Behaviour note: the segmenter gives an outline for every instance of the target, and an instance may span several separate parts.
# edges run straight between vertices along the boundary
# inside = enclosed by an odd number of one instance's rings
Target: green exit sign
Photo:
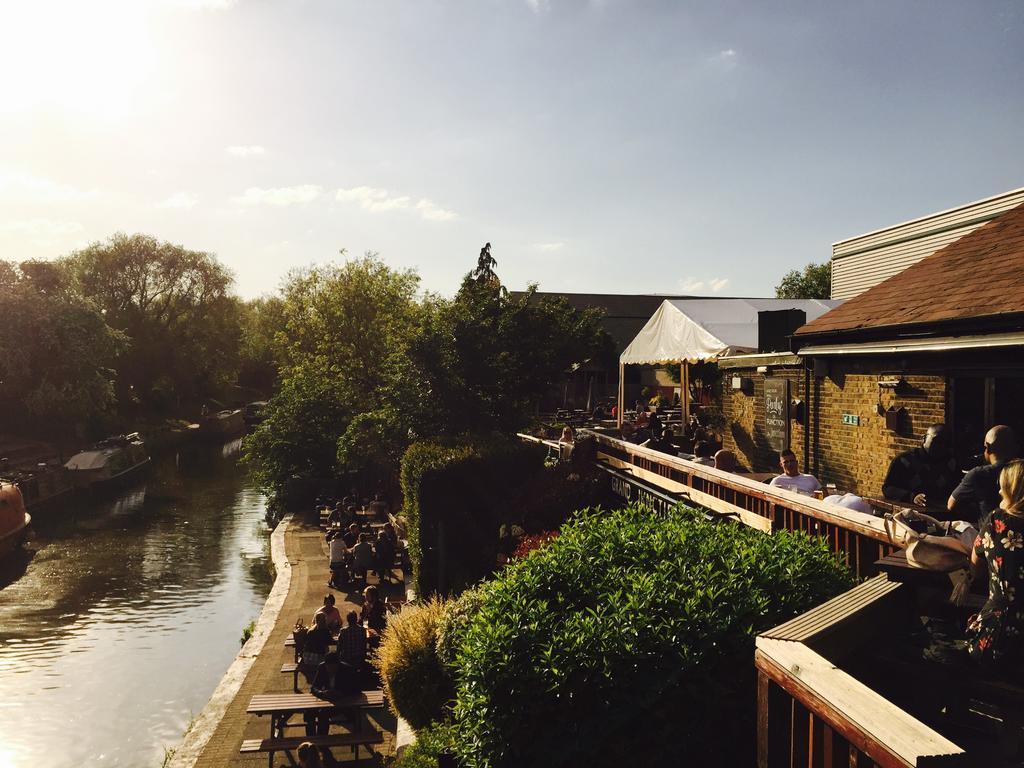
[[[842,414],[842,422],[844,425],[859,426],[860,422],[860,418],[859,415],[851,414]]]

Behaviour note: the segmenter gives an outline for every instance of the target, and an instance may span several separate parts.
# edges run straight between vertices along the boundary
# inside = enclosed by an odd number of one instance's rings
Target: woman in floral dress
[[[967,631],[969,655],[984,666],[1002,665],[1009,661],[1020,657],[1024,635],[1024,461],[1018,459],[1006,464],[1000,475],[1000,506],[988,516],[976,541],[972,555],[972,564],[976,573],[986,567],[989,578],[989,599],[978,614],[970,618]]]

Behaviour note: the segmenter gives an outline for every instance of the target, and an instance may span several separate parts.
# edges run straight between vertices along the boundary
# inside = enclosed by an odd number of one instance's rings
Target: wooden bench
[[[252,739],[243,741],[239,750],[241,754],[249,754],[265,752],[269,754],[269,766],[273,768],[274,754],[278,752],[285,752],[292,766],[296,764],[291,752],[299,747],[303,742],[310,742],[318,747],[339,747],[344,746],[351,747],[354,752],[354,760],[359,761],[359,746],[364,746],[372,753],[371,745],[383,743],[383,735],[381,731],[374,730],[370,732],[316,736],[290,737],[267,739]]]
[[[299,694],[298,679],[301,665],[297,663],[287,664],[282,665],[280,672],[284,674],[293,674],[293,691]]]

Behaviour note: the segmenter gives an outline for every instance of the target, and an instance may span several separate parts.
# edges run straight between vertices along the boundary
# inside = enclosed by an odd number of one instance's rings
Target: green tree
[[[108,326],[99,307],[75,293],[61,265],[48,262],[23,262],[19,265],[0,261],[0,408],[6,426],[32,427],[38,432],[69,433],[100,417],[114,405],[113,366],[118,353],[125,348],[124,337]]]
[[[282,362],[280,390],[271,398],[263,424],[248,438],[246,450],[260,484],[269,491],[286,495],[309,488],[311,483],[335,477],[340,469],[369,471],[380,477],[397,471],[397,462],[408,441],[410,411],[401,406],[415,395],[415,382],[410,380],[407,351],[420,311],[416,298],[420,278],[412,271],[396,271],[387,267],[374,253],[338,266],[317,267],[293,272],[283,289],[280,310],[282,327],[275,337],[276,354]]]
[[[118,363],[118,385],[122,399],[137,399],[150,406],[168,405],[212,396],[234,383],[237,371],[237,353],[239,342],[239,303],[230,293],[233,279],[229,271],[212,254],[192,250],[145,235],[117,233],[105,242],[97,242],[67,257],[64,264],[74,276],[83,295],[97,302],[105,310],[107,322],[131,339],[131,347]]]
[[[537,285],[530,285],[525,293],[509,295],[493,271],[494,262],[488,243],[481,252],[477,268],[466,276],[456,296],[450,302],[433,296],[425,302],[422,323],[410,347],[416,374],[422,383],[421,410],[417,417],[420,434],[433,436],[484,435],[494,431],[509,434],[529,424],[532,407],[569,368],[600,353],[608,342],[600,326],[600,311],[594,310],[575,311],[564,299],[537,295]]]
[[[284,305],[281,297],[261,297],[256,299],[239,303],[240,341],[238,382],[240,386],[266,393],[271,392],[277,382],[281,358],[277,337],[284,324]]]
[[[776,297],[786,299],[827,299],[831,297],[831,261],[820,264],[808,263],[802,271],[793,270],[785,274],[780,283],[775,289]]]

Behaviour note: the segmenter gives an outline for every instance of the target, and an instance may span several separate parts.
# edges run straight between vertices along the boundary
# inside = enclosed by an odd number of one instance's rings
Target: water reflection
[[[0,583],[0,765],[13,767],[90,765],[135,766],[160,765],[164,747],[177,743],[192,714],[198,713],[237,651],[242,628],[259,613],[271,583],[264,497],[246,484],[245,474],[236,467],[238,442],[203,447],[159,460],[143,483],[108,501],[76,501],[36,514],[29,551],[2,565]]]

